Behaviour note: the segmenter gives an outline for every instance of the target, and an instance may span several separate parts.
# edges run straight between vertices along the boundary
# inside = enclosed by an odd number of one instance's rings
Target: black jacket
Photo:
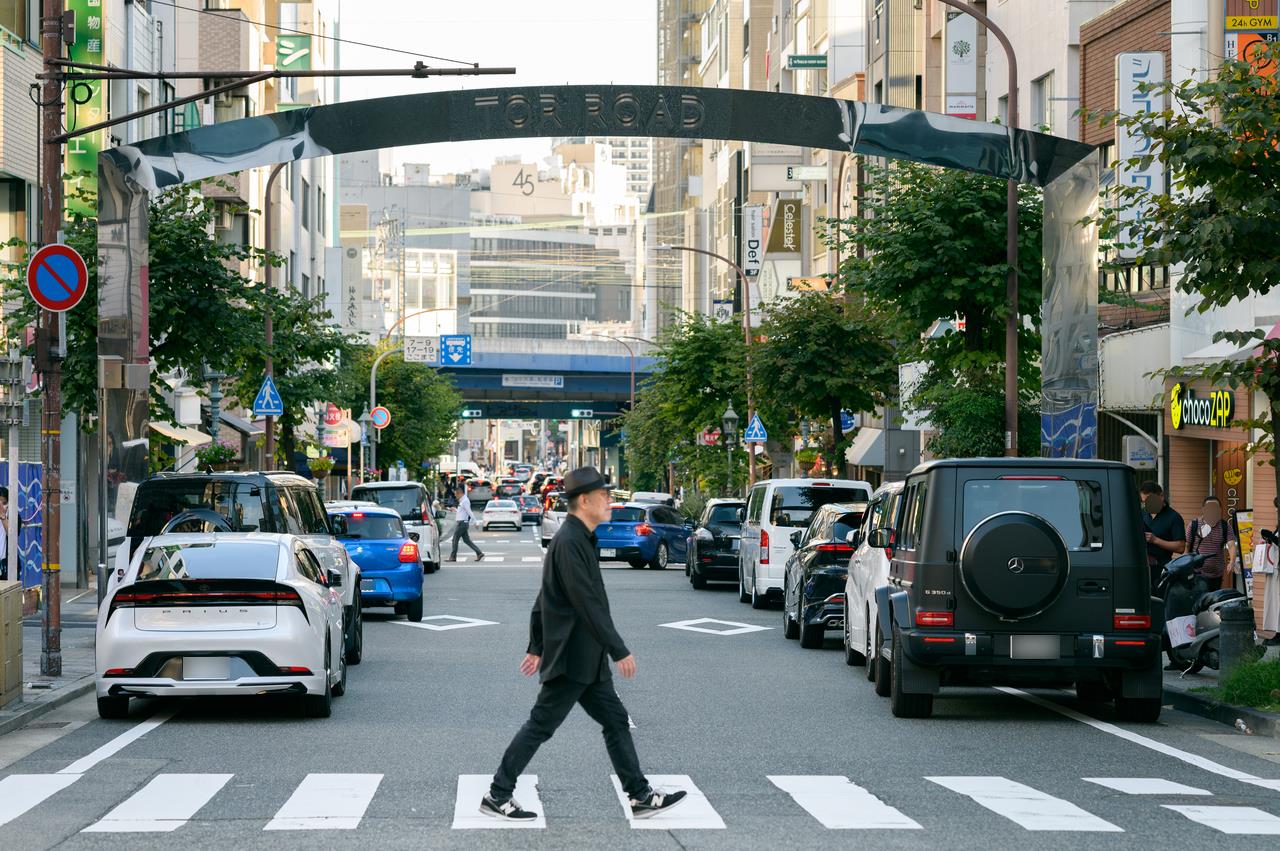
[[[614,626],[599,566],[595,535],[575,516],[569,514],[548,547],[544,563],[541,588],[531,614],[528,652],[541,657],[540,679],[543,683],[563,675],[576,682],[589,683],[610,679],[610,671],[606,654],[616,662],[631,655]]]

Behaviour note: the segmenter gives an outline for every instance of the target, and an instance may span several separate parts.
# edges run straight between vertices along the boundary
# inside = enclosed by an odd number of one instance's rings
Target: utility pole
[[[43,477],[42,488],[43,516],[42,626],[41,675],[62,676],[60,631],[60,545],[61,364],[55,348],[66,343],[56,339],[59,329],[59,315],[43,309],[39,314],[36,342],[37,369],[43,374],[42,413],[41,417]],[[41,142],[40,241],[42,245],[57,244],[63,218],[62,145],[54,139],[62,132],[63,108],[61,82],[53,76],[46,76],[42,89]],[[64,0],[44,0],[41,32],[45,73],[49,75],[59,69],[53,64],[62,58]]]

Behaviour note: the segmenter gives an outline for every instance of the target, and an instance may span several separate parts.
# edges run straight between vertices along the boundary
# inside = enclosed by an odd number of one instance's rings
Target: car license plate
[[[1010,645],[1010,657],[1014,659],[1047,660],[1060,658],[1061,646],[1061,641],[1058,635],[1012,635]]]
[[[616,548],[600,548],[600,558],[612,558],[616,557],[617,553]]]
[[[730,544],[731,552],[738,552],[740,547],[740,539],[731,539]]]
[[[375,588],[375,582],[371,579],[362,579],[360,583],[360,591],[373,591]]]
[[[183,680],[228,680],[230,673],[230,657],[183,657]]]

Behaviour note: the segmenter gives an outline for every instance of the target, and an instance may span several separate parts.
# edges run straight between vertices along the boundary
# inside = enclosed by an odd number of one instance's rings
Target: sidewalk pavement
[[[25,618],[23,624],[23,655],[24,685],[22,697],[0,709],[0,736],[23,726],[42,715],[93,690],[95,667],[94,643],[97,611],[96,590],[64,588],[61,625],[62,677],[48,677],[40,675],[40,662],[42,642],[41,616],[39,612]]]
[[[1213,695],[1197,691],[1203,688],[1215,688],[1219,684],[1218,671],[1205,667],[1200,672],[1182,677],[1178,671],[1165,671],[1164,676],[1164,702],[1176,709],[1200,716],[1233,727],[1240,721],[1254,734],[1280,738],[1280,714],[1251,708],[1234,706],[1220,702]]]

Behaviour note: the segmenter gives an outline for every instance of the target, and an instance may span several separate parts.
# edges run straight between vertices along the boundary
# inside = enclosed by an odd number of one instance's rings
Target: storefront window
[[[27,220],[26,183],[16,179],[0,179],[0,244],[15,238],[20,239],[27,239]],[[19,262],[18,248],[7,247],[0,250],[0,258],[7,262]]]

